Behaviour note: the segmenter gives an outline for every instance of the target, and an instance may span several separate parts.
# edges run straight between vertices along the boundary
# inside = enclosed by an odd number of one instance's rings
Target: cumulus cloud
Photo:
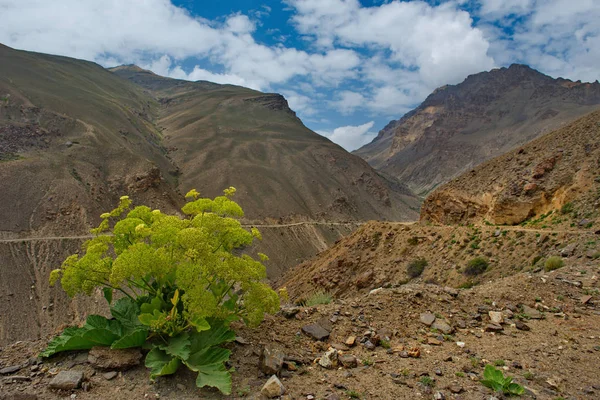
[[[376,136],[376,132],[371,131],[374,125],[374,121],[369,122],[358,126],[344,126],[336,128],[332,131],[318,131],[316,132],[328,138],[338,144],[347,150],[350,151],[354,150],[368,143]]]

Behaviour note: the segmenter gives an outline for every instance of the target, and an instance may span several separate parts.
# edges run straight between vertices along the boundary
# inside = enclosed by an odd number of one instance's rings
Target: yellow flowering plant
[[[145,206],[132,207],[130,198],[124,195],[115,209],[101,215],[102,223],[91,232],[96,236],[83,245],[83,255],[70,255],[59,269],[52,271],[49,282],[53,285],[58,281],[69,296],[80,294],[90,295],[97,289],[102,290],[111,307],[112,320],[94,314],[89,316],[84,326],[68,328],[51,342],[41,356],[48,357],[60,351],[84,349],[99,345],[121,348],[144,346],[152,348],[146,357],[146,366],[151,369],[151,378],[174,373],[182,363],[198,373],[197,386],[214,386],[226,394],[231,393],[231,377],[224,364],[231,353],[219,345],[236,338],[229,326],[231,322],[241,320],[252,326],[258,325],[266,313],[275,313],[279,307],[279,297],[264,281],[267,272],[262,262],[267,257],[260,254],[260,261],[240,252],[262,236],[257,229],[245,230],[239,220],[244,214],[239,205],[231,199],[236,190],[231,187],[215,199],[201,198],[195,189],[186,194],[187,204],[181,209],[186,216],[168,215]],[[113,296],[120,298],[113,302]]]

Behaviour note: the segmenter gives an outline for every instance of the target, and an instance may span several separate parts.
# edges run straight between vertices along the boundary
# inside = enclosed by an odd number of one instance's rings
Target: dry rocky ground
[[[231,345],[234,389],[231,398],[261,398],[260,390],[272,374],[277,374],[285,389],[282,399],[345,399],[349,398],[380,399],[501,399],[501,395],[493,393],[479,382],[485,364],[496,365],[526,388],[525,398],[550,399],[592,399],[600,397],[600,385],[596,366],[600,364],[600,310],[598,300],[598,263],[585,257],[567,261],[567,266],[550,272],[540,268],[483,283],[470,289],[458,289],[416,281],[401,286],[354,293],[333,303],[314,306],[287,306],[277,315],[270,317],[257,329],[239,328],[237,341]],[[169,399],[224,398],[214,391],[195,389],[193,375],[183,370],[173,376],[150,383],[147,370],[139,364],[140,354],[112,354],[107,359],[96,351],[65,354],[40,363],[35,354],[44,347],[44,341],[15,343],[0,349],[0,399],[53,399],[158,398]],[[53,381],[65,371],[71,373],[75,388],[67,390],[52,389]]]

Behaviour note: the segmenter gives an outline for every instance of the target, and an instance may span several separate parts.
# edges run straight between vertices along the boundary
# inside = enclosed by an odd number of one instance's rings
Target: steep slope
[[[164,143],[178,168],[178,177],[182,192],[194,187],[201,188],[204,195],[215,196],[225,187],[232,186],[238,188],[237,199],[243,205],[249,220],[282,219],[290,221],[308,219],[349,220],[383,219],[406,220],[414,217],[419,202],[407,189],[382,177],[358,157],[349,154],[340,147],[305,127],[281,95],[263,93],[233,85],[219,85],[207,82],[189,82],[161,77],[134,66],[124,66],[111,69],[114,73],[142,87],[161,104],[157,121],[164,136]]]
[[[600,200],[600,111],[596,111],[568,125],[504,155],[489,161],[439,188],[428,197],[422,206],[421,220],[441,223],[476,223],[486,221],[496,224],[515,224],[527,222],[557,226],[570,226],[577,225],[597,229]]]
[[[161,143],[161,135],[152,122],[158,105],[153,99],[145,95],[136,87],[93,63],[67,58],[14,50],[0,45],[0,203],[0,236],[25,235],[33,231],[40,235],[76,234],[87,231],[101,212],[112,207],[121,194],[135,194],[135,200],[173,211],[178,201],[173,190],[176,180],[161,172],[174,168],[166,156],[166,152]]]
[[[416,109],[408,113],[399,120],[390,122],[373,141],[355,152],[377,169],[397,178],[415,192],[424,195],[440,185],[483,162],[530,141],[578,117],[597,109],[600,104],[600,84],[575,82],[563,79],[554,79],[523,65],[506,67],[470,76],[461,84],[444,86],[436,90]]]

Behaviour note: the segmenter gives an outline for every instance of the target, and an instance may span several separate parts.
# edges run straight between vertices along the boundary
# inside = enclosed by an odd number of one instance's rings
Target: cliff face
[[[436,90],[417,108],[398,120],[390,122],[379,134],[375,140],[355,152],[376,168],[397,178],[415,192],[424,195],[440,185],[483,162],[530,141],[596,109],[600,103],[600,84],[575,82],[563,79],[554,79],[523,65],[513,65],[508,68],[502,68],[469,76],[462,84],[445,86]]]
[[[564,127],[535,140],[528,144],[487,162],[435,190],[425,201],[421,210],[421,220],[445,224],[488,222],[495,224],[517,224],[563,209],[563,216],[553,218],[552,223],[586,225],[598,219],[598,207],[600,203],[600,111],[596,111]]]

